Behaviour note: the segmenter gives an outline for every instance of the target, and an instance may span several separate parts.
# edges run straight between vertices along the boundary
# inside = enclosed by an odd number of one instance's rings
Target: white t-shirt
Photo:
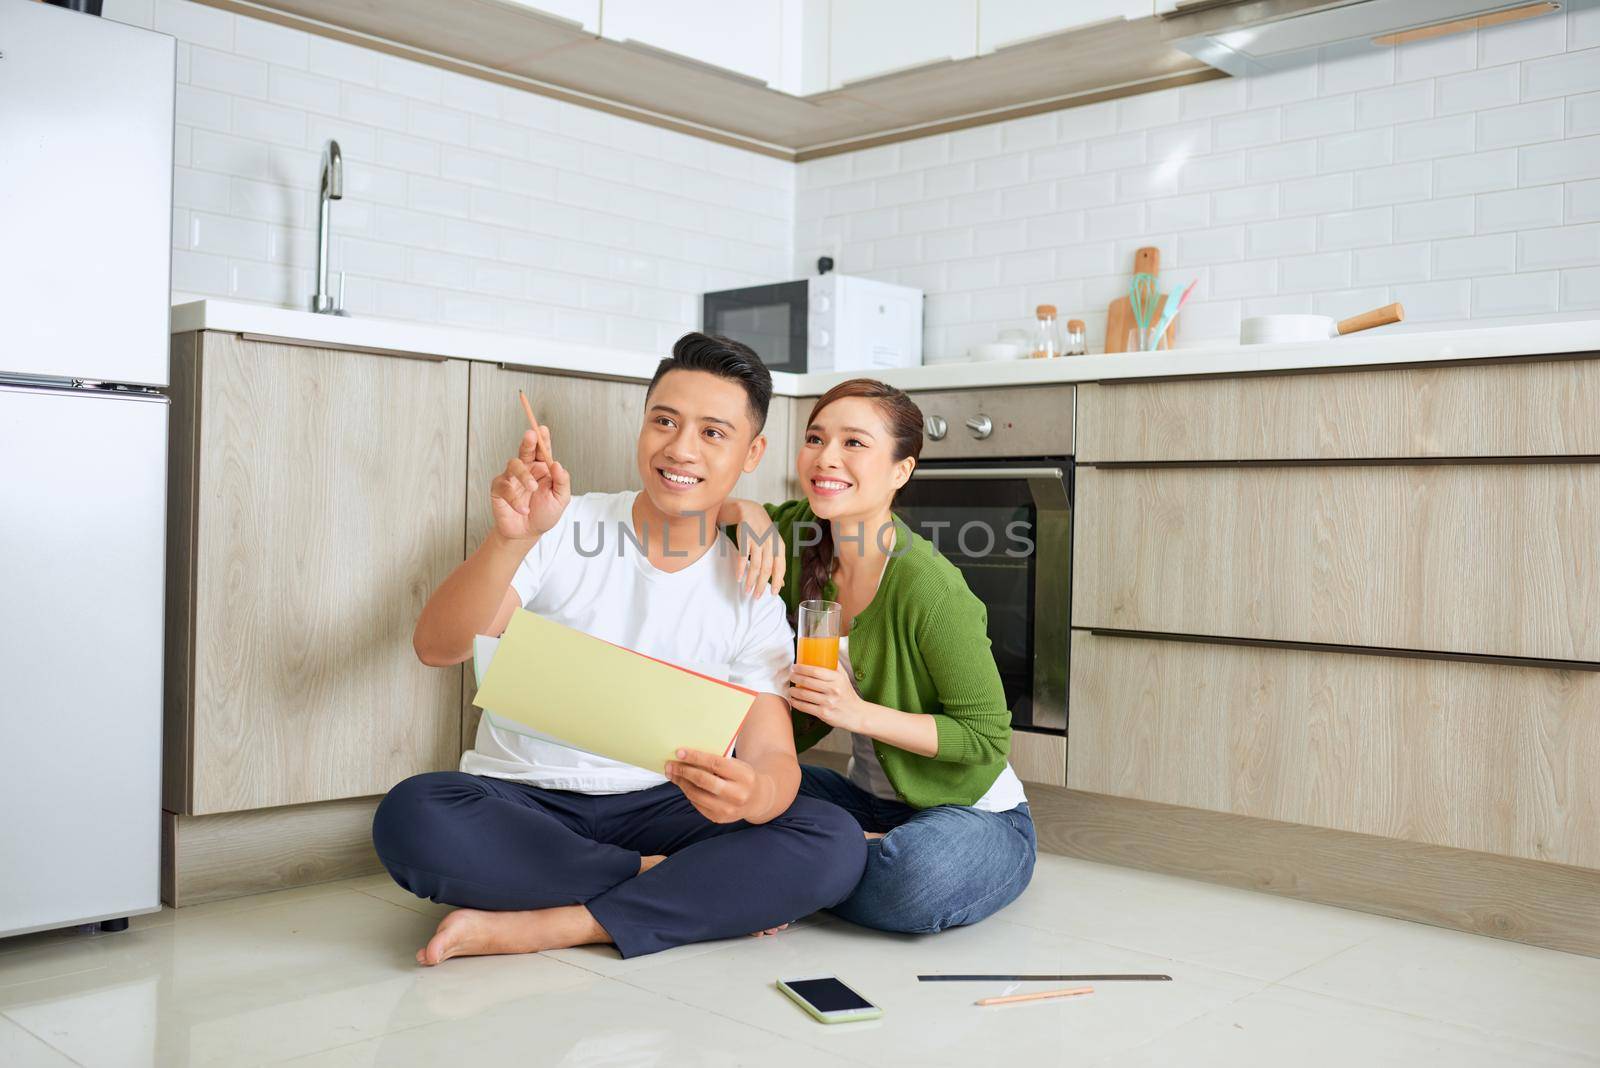
[[[847,778],[860,789],[882,800],[900,801],[878,759],[870,736],[852,733],[852,752],[847,767]],[[1023,786],[1008,762],[990,788],[971,807],[984,811],[995,812],[1009,811],[1027,801]],[[840,638],[839,667],[854,684],[854,674],[849,661],[848,636]]]
[[[572,499],[557,526],[539,539],[510,580],[524,607],[544,617],[664,661],[764,693],[783,696],[795,645],[781,598],[769,595],[757,599],[739,589],[736,554],[731,540],[722,537],[689,566],[671,573],[656,569],[633,538],[632,511],[637,492],[589,494]],[[646,789],[668,781],[659,774],[500,726],[491,711],[484,711],[473,748],[462,756],[460,771],[520,781],[544,788],[596,794],[616,794]]]

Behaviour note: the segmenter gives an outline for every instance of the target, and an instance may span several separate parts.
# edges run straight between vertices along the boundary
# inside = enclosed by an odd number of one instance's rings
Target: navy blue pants
[[[543,789],[512,781],[451,771],[420,774],[398,783],[381,802],[374,817],[373,838],[378,856],[400,887],[436,902],[485,910],[528,910],[584,903],[626,958],[682,944],[747,934],[788,922],[843,901],[855,888],[865,866],[866,846],[859,825],[838,806],[799,796],[785,813],[765,824],[715,823],[702,816],[674,783],[618,795],[595,795]],[[642,854],[668,857],[643,875],[637,874]]]

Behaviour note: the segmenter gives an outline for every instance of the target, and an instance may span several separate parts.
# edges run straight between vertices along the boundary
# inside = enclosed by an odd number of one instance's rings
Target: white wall
[[[1101,348],[1106,304],[1125,291],[1135,247],[1159,245],[1167,284],[1198,277],[1196,296],[1179,321],[1180,344],[1234,335],[1241,316],[1277,311],[1347,313],[1400,299],[1414,328],[1596,316],[1600,307],[1600,8],[1275,73],[1169,90],[793,165],[180,0],[106,0],[107,15],[179,37],[174,286],[177,299],[206,295],[303,307],[313,287],[316,187],[322,143],[337,137],[346,155],[347,199],[334,205],[333,269],[348,271],[348,304],[354,313],[464,325],[655,352],[698,323],[700,292],[809,274],[818,255],[833,254],[841,271],[915,284],[927,290],[927,361],[957,358],[1005,326],[1025,326],[1041,301],[1089,321],[1091,348]]]
[[[1600,307],[1600,9],[1593,8],[1353,58],[1335,58],[1262,77],[1213,81],[800,164],[795,269],[808,273],[818,254],[833,254],[841,271],[921,286],[927,293],[926,360],[954,359],[1006,326],[1027,326],[1038,302],[1087,320],[1092,350],[1103,347],[1106,304],[1126,292],[1135,247],[1150,243],[1161,248],[1164,287],[1198,277],[1196,293],[1179,321],[1179,344],[1236,335],[1241,316],[1274,312],[1349,313],[1400,300],[1414,328],[1596,316]]]
[[[347,305],[355,314],[447,323],[657,352],[698,323],[701,292],[784,278],[793,258],[794,165],[181,0],[105,0],[106,16],[175,35],[179,42],[173,280],[176,300],[208,295],[304,308],[314,286],[317,190],[322,145],[337,138],[345,159],[346,198],[333,205],[332,271],[347,271]]]

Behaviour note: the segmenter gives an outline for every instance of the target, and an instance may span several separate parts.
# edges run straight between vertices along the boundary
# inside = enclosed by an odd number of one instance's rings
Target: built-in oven
[[[902,490],[895,509],[911,528],[930,540],[959,570],[987,610],[989,636],[1015,729],[1062,735],[1067,727],[1073,466],[1072,455],[1072,388],[1065,385],[911,394],[925,414],[925,447],[911,481]]]

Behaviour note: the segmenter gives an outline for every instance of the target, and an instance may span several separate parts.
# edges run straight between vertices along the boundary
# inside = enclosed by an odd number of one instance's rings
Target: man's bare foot
[[[751,937],[756,937],[756,938],[775,935],[787,929],[791,925],[787,923],[781,925],[752,933]]]
[[[884,833],[872,832],[864,832],[864,836],[866,840],[872,840],[881,839],[885,836]]]
[[[432,966],[456,956],[525,953],[595,943],[609,943],[612,939],[583,905],[525,911],[491,911],[471,909],[458,909],[446,915],[427,944],[415,954],[419,964]]]
[[[640,866],[639,875],[643,874],[658,864],[667,859],[665,855],[642,855],[640,861]]]

